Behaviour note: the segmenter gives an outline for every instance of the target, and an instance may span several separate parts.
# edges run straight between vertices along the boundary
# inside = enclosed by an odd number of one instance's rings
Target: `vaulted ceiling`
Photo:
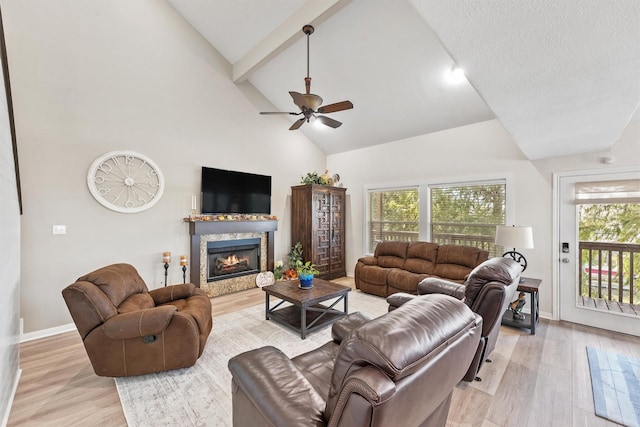
[[[324,98],[324,105],[349,99],[355,108],[326,115],[344,123],[338,128],[305,124],[297,132],[303,132],[327,155],[384,143],[497,118],[529,160],[588,152],[605,152],[611,148],[631,120],[640,120],[640,0],[489,0],[168,0],[172,6],[232,64],[234,82],[250,81],[278,111],[298,111],[288,91],[305,92],[307,41],[301,27],[311,23],[316,29],[310,37],[310,62],[311,92]],[[454,84],[445,77],[455,66],[465,70],[466,80]],[[263,120],[276,120],[287,128],[298,116],[263,116]]]

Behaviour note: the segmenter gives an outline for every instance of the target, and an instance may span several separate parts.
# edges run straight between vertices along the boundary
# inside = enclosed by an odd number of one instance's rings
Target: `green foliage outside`
[[[377,243],[382,240],[392,240],[413,241],[418,240],[419,232],[419,198],[418,189],[372,192],[369,199],[370,215],[369,251],[373,252]]]
[[[495,226],[505,222],[506,189],[505,184],[483,184],[481,185],[470,185],[435,187],[431,189],[431,228],[432,241],[440,243],[476,245],[490,251],[494,256],[496,252],[493,242],[495,234]],[[389,240],[416,241],[419,237],[419,190],[415,188],[409,189],[375,192],[370,193],[370,232],[369,251],[373,251],[378,241]]]
[[[588,204],[579,206],[579,216],[580,220],[579,229],[579,241],[614,242],[640,244],[640,204],[630,204]]]
[[[432,235],[437,236],[441,234],[457,234],[473,236],[483,236],[494,239],[496,225],[505,224],[506,200],[506,188],[504,184],[494,184],[492,185],[473,185],[435,188],[431,189],[431,211]]]
[[[600,295],[604,298],[608,298],[609,285],[611,284],[612,300],[631,303],[630,293],[632,278],[633,280],[633,304],[640,304],[640,251],[634,253],[628,249],[607,251],[599,251],[595,250],[591,252],[591,265],[592,273],[590,282],[588,272],[589,250],[583,249],[582,256],[584,264],[581,269],[582,279],[582,294],[588,297],[590,285],[592,297],[598,297],[597,269],[601,264],[602,268]],[[629,204],[587,204],[578,206],[579,220],[579,241],[584,242],[598,242],[640,244],[640,204],[627,203]],[[608,270],[612,271],[612,283],[608,284]],[[622,277],[622,298],[620,294],[620,277]],[[633,256],[633,278],[631,270]],[[620,263],[620,255],[622,255],[622,267]]]

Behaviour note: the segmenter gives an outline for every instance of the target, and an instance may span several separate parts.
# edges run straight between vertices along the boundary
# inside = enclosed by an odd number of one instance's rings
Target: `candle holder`
[[[164,286],[166,287],[168,283],[168,272],[169,264],[171,261],[171,253],[169,252],[163,252],[163,256],[162,260],[164,264],[165,274],[165,282]]]
[[[180,265],[182,266],[183,278],[183,284],[187,283],[186,282],[186,272],[188,263],[187,261],[187,257],[188,256],[184,255],[180,257]]]

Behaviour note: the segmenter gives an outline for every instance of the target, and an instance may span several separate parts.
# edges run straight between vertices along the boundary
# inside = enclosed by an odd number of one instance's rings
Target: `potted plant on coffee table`
[[[304,289],[308,289],[312,288],[313,276],[320,272],[315,268],[316,266],[309,261],[303,262],[299,261],[296,268],[298,276],[300,283],[300,288]]]

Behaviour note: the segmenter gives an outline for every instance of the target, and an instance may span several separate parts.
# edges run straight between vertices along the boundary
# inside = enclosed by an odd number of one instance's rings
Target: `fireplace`
[[[207,282],[210,282],[232,278],[260,272],[261,238],[252,238],[250,239],[245,239],[214,241],[207,242]]]
[[[273,255],[274,251],[274,234],[277,229],[277,219],[250,219],[234,218],[230,220],[213,220],[185,219],[189,224],[189,231],[191,243],[191,249],[190,280],[206,292],[209,297],[214,297],[256,287],[256,276],[263,271],[272,271],[274,267]],[[231,242],[234,246],[238,245],[238,241],[248,240],[260,241],[257,252],[258,260],[251,272],[241,271],[235,271],[230,275],[220,276],[212,275],[213,279],[210,279],[209,258],[209,249],[210,243],[225,242]],[[223,251],[228,252],[228,247]]]

